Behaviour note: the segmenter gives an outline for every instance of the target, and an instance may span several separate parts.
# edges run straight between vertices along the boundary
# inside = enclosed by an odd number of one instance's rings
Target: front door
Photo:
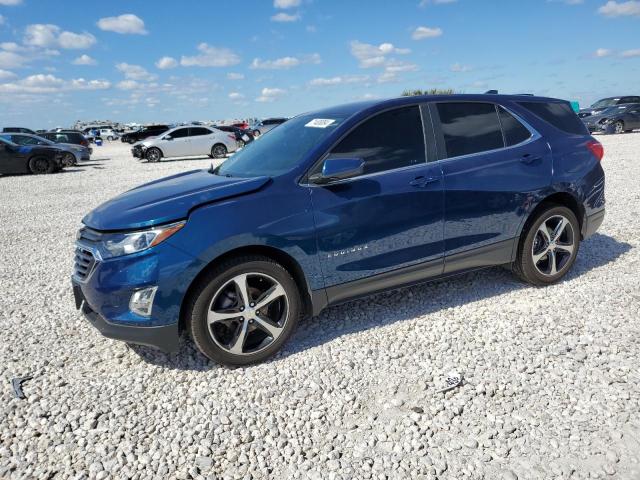
[[[440,119],[436,123],[436,133],[441,151],[445,190],[445,273],[456,270],[510,262],[515,239],[525,215],[538,192],[550,187],[552,179],[552,161],[551,152],[547,142],[520,122],[516,117],[503,108],[492,103],[476,102],[444,102],[433,104],[433,116]]]
[[[440,165],[426,163],[425,141],[420,106],[409,106],[378,114],[358,126],[334,147],[326,158],[360,158],[364,160],[364,171],[361,176],[325,185],[310,186],[317,235],[318,249],[327,288],[333,286],[422,263],[434,274],[441,274],[443,262],[443,185]]]
[[[162,150],[165,157],[174,157],[187,156],[191,155],[190,144],[189,129],[185,127],[186,128],[180,128],[170,133],[171,140],[162,141]]]
[[[26,160],[23,155],[19,154],[16,150],[16,147],[13,147],[6,143],[0,140],[0,174],[6,174],[23,173],[27,171]]]

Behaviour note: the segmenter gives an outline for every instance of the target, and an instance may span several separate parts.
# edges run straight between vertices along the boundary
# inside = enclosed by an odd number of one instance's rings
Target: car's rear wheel
[[[148,150],[147,151],[145,156],[149,163],[150,162],[158,162],[161,160],[162,156],[162,152],[157,148],[153,147]]]
[[[107,139],[108,141],[112,141],[116,138],[112,136],[108,136]]]
[[[56,171],[56,167],[55,163],[51,160],[45,157],[35,157],[30,159],[29,164],[29,170],[34,174],[48,174],[52,173]]]
[[[238,148],[242,148],[247,144],[244,142],[245,141],[241,139],[237,141],[238,144]]]
[[[217,144],[212,147],[211,154],[212,158],[224,158],[227,154],[227,149],[225,145],[221,144]]]
[[[262,133],[258,130],[254,130],[253,133],[254,138],[256,138],[260,136],[261,134]]]
[[[65,153],[62,159],[62,164],[65,166],[69,167],[74,165],[77,163],[76,158],[71,152],[66,152],[68,153]]]
[[[620,134],[625,132],[625,127],[623,121],[619,120],[621,121],[617,121],[614,125],[614,131],[616,134]]]
[[[233,259],[222,264],[201,280],[187,305],[186,316],[191,335],[198,349],[211,360],[228,365],[244,365],[261,361],[271,356],[280,349],[293,332],[301,314],[301,299],[296,283],[287,270],[269,258],[260,256],[250,256]]]
[[[127,142],[130,144],[132,144],[136,143],[136,140],[132,138],[128,139],[127,138]]]
[[[540,286],[557,282],[567,273],[575,261],[579,249],[580,239],[580,230],[578,221],[574,213],[566,207],[551,205],[538,214],[526,227],[520,240],[517,257],[513,267],[516,274],[525,281]]]

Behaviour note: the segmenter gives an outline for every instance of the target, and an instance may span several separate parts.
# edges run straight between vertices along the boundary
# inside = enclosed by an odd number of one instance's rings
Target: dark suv
[[[53,173],[61,170],[64,165],[63,160],[65,152],[60,149],[53,146],[39,145],[21,145],[14,143],[6,138],[0,136],[0,174],[17,174],[22,173],[45,174]]]
[[[475,95],[416,96],[338,106],[296,116],[213,169],[185,172],[135,188],[96,208],[84,218],[78,237],[73,282],[76,305],[102,333],[108,337],[151,345],[170,351],[177,348],[179,332],[188,331],[200,350],[211,359],[228,364],[246,364],[267,358],[281,347],[303,315],[317,315],[326,307],[368,294],[495,265],[509,265],[522,280],[541,286],[559,281],[574,264],[581,241],[593,234],[604,219],[604,172],[600,162],[604,153],[566,101],[529,96]]]
[[[123,134],[121,137],[121,142],[126,143],[133,144],[146,138],[158,136],[169,130],[169,126],[165,125],[154,125],[150,126],[144,127],[136,131]]]
[[[582,118],[588,117],[594,115],[600,115],[605,110],[615,106],[627,104],[640,103],[640,96],[622,96],[618,97],[610,97],[599,100],[593,104],[588,108],[580,109],[578,116]]]

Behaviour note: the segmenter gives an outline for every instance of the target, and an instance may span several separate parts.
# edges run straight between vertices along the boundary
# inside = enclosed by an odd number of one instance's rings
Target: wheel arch
[[[574,194],[566,191],[559,192],[555,192],[543,198],[529,214],[524,222],[519,234],[519,238],[526,231],[529,225],[536,217],[540,212],[551,205],[557,205],[569,208],[575,215],[578,220],[581,235],[581,239],[584,235],[585,217],[586,214],[584,206],[582,204]]]
[[[165,155],[161,147],[154,145],[147,149],[145,153],[145,158],[146,156],[146,152],[147,152],[152,149],[157,149],[159,152],[160,150],[161,158],[165,158]]]
[[[312,314],[313,310],[311,291],[303,270],[299,263],[290,255],[282,250],[274,247],[263,245],[250,245],[233,249],[218,256],[209,262],[194,278],[191,282],[183,298],[180,309],[179,322],[179,328],[181,332],[185,330],[186,325],[186,314],[185,307],[189,302],[201,279],[206,276],[208,272],[219,264],[232,258],[250,255],[259,255],[269,258],[283,266],[291,275],[296,283],[301,294],[305,317]]]

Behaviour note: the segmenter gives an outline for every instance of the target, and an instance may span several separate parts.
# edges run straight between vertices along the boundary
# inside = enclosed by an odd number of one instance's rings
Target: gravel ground
[[[58,175],[0,177],[0,326],[3,332],[0,347],[0,478],[193,478],[218,479],[307,478],[322,479],[388,478],[495,479],[640,478],[640,327],[640,185],[640,133],[600,138],[606,150],[608,212],[600,232],[583,244],[573,270],[560,285],[536,289],[521,284],[504,269],[497,268],[377,296],[325,311],[320,317],[303,322],[283,352],[270,362],[247,368],[226,369],[208,361],[186,340],[178,354],[170,355],[102,338],[74,309],[70,280],[75,233],[84,214],[101,202],[140,183],[183,170],[208,167],[209,159],[143,164],[131,158],[126,145],[114,144],[97,149],[92,162]],[[26,374],[34,377],[25,384],[26,401],[13,398],[9,379]],[[461,386],[445,393],[438,392],[447,373],[453,369],[465,377]]]

